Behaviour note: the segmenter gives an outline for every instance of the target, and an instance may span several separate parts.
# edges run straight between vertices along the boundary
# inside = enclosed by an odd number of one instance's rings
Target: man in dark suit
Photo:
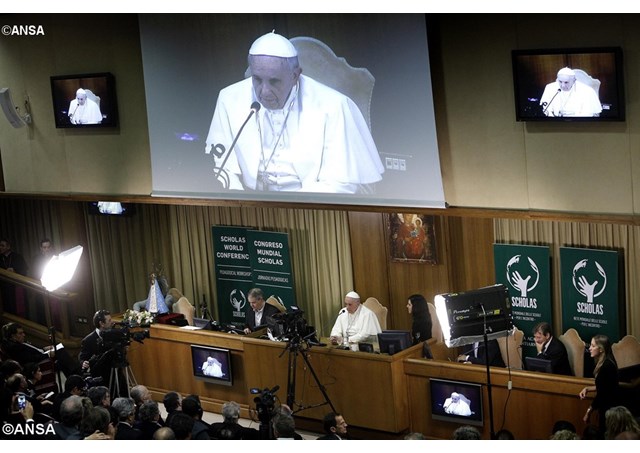
[[[258,288],[253,288],[248,293],[248,299],[250,306],[246,313],[245,322],[245,333],[250,333],[259,329],[267,326],[269,318],[280,312],[277,308],[265,302],[263,291]]]
[[[324,416],[323,421],[323,426],[325,433],[325,435],[317,438],[317,440],[344,440],[347,435],[347,428],[348,426],[342,415],[331,412]]]
[[[472,349],[466,354],[461,355],[458,357],[458,361],[468,363],[479,364],[483,365],[486,364],[486,351],[488,351],[489,363],[490,366],[505,367],[505,365],[500,350],[499,345],[496,339],[492,339],[487,342],[487,348],[485,348],[484,341],[475,342]]]
[[[109,386],[110,370],[111,372],[109,358],[104,355],[107,351],[103,343],[102,338],[105,331],[111,329],[115,323],[112,320],[110,312],[106,310],[99,310],[94,315],[93,319],[94,331],[85,336],[81,343],[81,350],[78,356],[83,371],[90,372],[93,377],[103,377],[102,385]]]
[[[553,373],[565,375],[572,375],[567,352],[564,344],[553,336],[550,324],[546,322],[541,322],[536,325],[533,330],[534,339],[537,350],[537,357],[543,359],[550,360]]]
[[[119,421],[115,440],[137,440],[142,438],[142,432],[139,430],[134,428],[133,426],[135,415],[135,404],[132,398],[118,397],[113,401],[112,406],[117,413]]]

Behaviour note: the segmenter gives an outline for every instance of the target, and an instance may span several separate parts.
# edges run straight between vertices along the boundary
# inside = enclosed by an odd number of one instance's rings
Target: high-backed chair
[[[172,309],[174,313],[179,313],[183,314],[189,325],[194,326],[195,307],[190,303],[186,297],[182,296],[178,301],[174,303]]]
[[[576,76],[576,80],[585,84],[593,88],[596,94],[599,95],[599,90],[601,83],[599,79],[595,79],[583,70],[579,69],[573,69]]]
[[[519,370],[523,369],[522,351],[521,346],[523,341],[524,333],[522,330],[515,328],[512,335],[497,338],[497,342],[499,346],[502,358],[506,366],[510,368]]]
[[[427,302],[428,310],[431,317],[432,323],[432,329],[431,336],[439,343],[444,343],[444,338],[441,326],[437,315],[435,306],[431,302]]]
[[[618,342],[612,345],[612,350],[619,369],[626,368],[640,364],[640,342],[633,335],[627,335]]]
[[[558,337],[558,338],[564,345],[567,351],[570,366],[574,376],[579,377],[584,377],[584,363],[585,343],[574,328],[570,328],[563,334]]]
[[[374,313],[378,319],[380,326],[382,330],[387,330],[387,319],[388,309],[381,304],[376,298],[370,297],[362,304],[367,308],[374,312]]]
[[[286,307],[279,301],[277,297],[272,295],[265,301],[266,303],[275,307],[282,313],[286,311]]]

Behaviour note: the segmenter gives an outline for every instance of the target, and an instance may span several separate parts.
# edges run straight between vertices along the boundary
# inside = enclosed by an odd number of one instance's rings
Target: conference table
[[[392,355],[345,350],[324,346],[295,345],[248,336],[203,330],[191,330],[168,325],[154,324],[149,328],[150,336],[143,344],[134,342],[129,346],[128,361],[137,383],[147,386],[157,402],[169,391],[199,395],[204,411],[220,413],[224,402],[234,401],[241,405],[241,417],[258,421],[253,390],[276,389],[273,393],[280,403],[286,404],[289,387],[295,384],[292,408],[297,418],[314,421],[318,427],[324,415],[333,409],[344,415],[351,428],[370,433],[372,438],[401,438],[403,433],[417,431],[433,438],[447,439],[458,425],[432,419],[430,409],[429,378],[441,378],[483,384],[483,399],[487,401],[486,370],[485,366],[454,363],[449,360],[453,352],[431,340],[434,360],[423,359],[423,345],[417,345]],[[582,425],[581,418],[589,404],[589,400],[580,400],[577,395],[584,386],[593,384],[593,380],[491,367],[495,428],[504,427],[515,433],[517,439],[545,439],[549,437],[553,423],[560,419],[568,420],[578,427]],[[220,385],[196,379],[191,356],[191,345],[202,345],[230,350],[233,380],[231,385]],[[484,438],[490,438],[489,415],[485,414],[485,423],[481,429]],[[289,373],[295,359],[295,379]]]

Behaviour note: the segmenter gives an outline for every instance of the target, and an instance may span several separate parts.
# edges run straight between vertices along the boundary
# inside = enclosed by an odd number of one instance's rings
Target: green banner
[[[562,324],[563,332],[570,328],[576,329],[583,340],[588,343],[595,334],[603,334],[608,336],[612,343],[619,341],[620,337],[619,315],[618,274],[618,252],[612,251],[565,247],[560,249],[561,271],[562,313],[563,317]]]
[[[511,301],[514,325],[524,332],[523,346],[523,356],[536,356],[536,350],[532,332],[535,325],[540,322],[545,321],[552,323],[550,272],[550,254],[548,246],[535,246],[512,244],[494,244],[494,261],[496,282],[504,284],[508,288]]]
[[[253,281],[255,286],[262,289],[266,298],[274,296],[280,300],[287,308],[296,304],[288,238],[288,233],[269,232],[254,230],[248,230],[247,234],[248,248],[250,253]]]
[[[254,286],[252,276],[250,253],[247,244],[247,228],[239,227],[232,227],[212,226],[215,277],[216,281],[219,321],[223,323],[232,323],[238,326],[245,326],[245,312],[247,308],[247,292]]]

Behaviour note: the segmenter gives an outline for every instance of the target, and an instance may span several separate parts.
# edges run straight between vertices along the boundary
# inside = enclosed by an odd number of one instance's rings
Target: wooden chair
[[[367,308],[374,312],[374,313],[378,319],[380,326],[383,331],[387,329],[387,319],[388,309],[381,304],[376,298],[370,297],[366,299],[363,305]]]
[[[272,295],[265,301],[266,303],[275,307],[282,313],[286,312],[286,308],[283,304],[276,296]]]
[[[522,330],[515,328],[513,333],[509,336],[499,337],[497,340],[503,360],[506,366],[512,369],[520,370],[523,369],[523,362],[521,345],[524,337],[524,333]]]
[[[619,369],[627,368],[636,365],[640,365],[640,343],[633,335],[627,335],[618,342],[612,345],[612,350]]]
[[[585,343],[574,328],[570,328],[562,335],[557,338],[564,344],[567,351],[570,366],[574,376],[577,377],[584,377],[584,363]]]
[[[189,325],[192,326],[194,325],[195,307],[189,302],[187,298],[183,296],[174,303],[172,309],[174,313],[179,313],[183,314]]]
[[[436,307],[431,302],[427,302],[428,310],[431,317],[432,323],[432,330],[431,334],[434,339],[439,343],[444,343],[444,339],[442,330],[436,311]]]

